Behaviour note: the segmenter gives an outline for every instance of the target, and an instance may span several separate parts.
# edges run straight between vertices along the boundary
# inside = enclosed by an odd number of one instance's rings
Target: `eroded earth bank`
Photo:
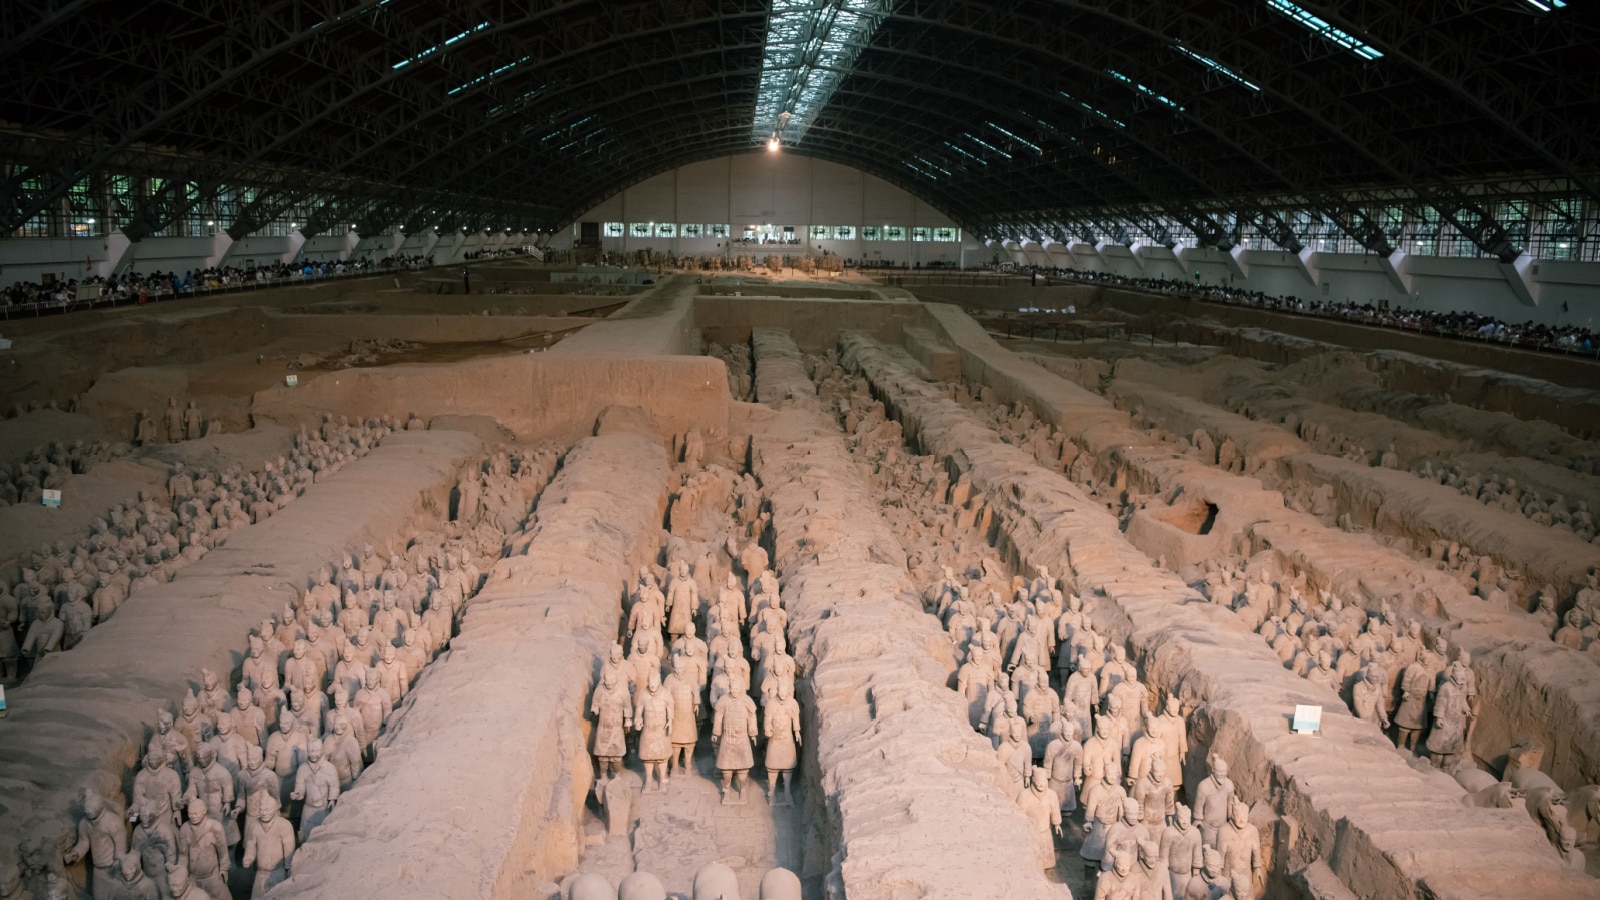
[[[587,301],[508,268],[505,297],[453,310],[409,285],[346,287],[340,297],[265,294],[227,309],[172,309],[29,328],[40,347],[87,354],[119,333],[148,335],[152,346],[74,362],[61,386],[5,382],[16,414],[1,423],[0,657],[8,707],[0,731],[0,896],[592,898],[1347,897],[1409,898],[1594,897],[1600,846],[1600,611],[1596,447],[1558,406],[1594,393],[1496,377],[1260,335],[1218,346],[1008,338],[993,318],[863,285],[831,290],[742,276],[679,276]],[[1419,400],[1427,379],[1488,386]],[[1299,706],[1322,709],[1315,735],[1290,731]]]

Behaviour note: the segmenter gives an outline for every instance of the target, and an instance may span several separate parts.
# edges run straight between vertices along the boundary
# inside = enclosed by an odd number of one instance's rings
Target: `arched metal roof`
[[[1313,214],[1376,253],[1391,250],[1396,235],[1375,210],[1391,204],[1423,205],[1486,252],[1509,261],[1521,247],[1496,210],[1505,197],[1600,198],[1600,16],[1592,4],[1549,0],[744,0],[10,0],[0,5],[0,60],[11,88],[0,99],[0,161],[6,165],[0,234],[70,199],[75,185],[124,173],[160,177],[109,212],[131,237],[150,234],[223,189],[252,186],[228,228],[240,236],[297,202],[316,206],[310,231],[348,220],[370,233],[395,224],[555,230],[622,187],[689,162],[757,149],[774,132],[790,151],[850,165],[908,189],[981,236],[1106,234],[1133,227],[1160,240],[1167,223],[1191,231],[1203,245],[1231,247],[1246,230],[1298,250],[1297,215]]]

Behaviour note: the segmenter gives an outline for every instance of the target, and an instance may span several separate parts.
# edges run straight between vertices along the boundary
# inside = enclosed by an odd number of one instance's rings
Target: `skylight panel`
[[[1015,141],[1037,152],[1042,153],[1042,148],[1035,144],[1024,139],[992,122],[985,122],[989,127],[1005,135]]]
[[[980,146],[1008,159],[1012,158],[1011,154],[1005,152],[970,133],[964,133],[964,137],[972,141]]]
[[[1114,78],[1132,87],[1139,92],[1159,102],[1176,111],[1184,112],[1184,107],[1142,84],[1115,70],[1107,69],[1106,72]]]
[[[763,69],[753,117],[752,138],[761,142],[775,135],[792,143],[801,140],[817,115],[826,104],[887,11],[891,0],[773,0],[763,58]]]
[[[1210,58],[1194,52],[1179,44],[1175,44],[1174,49],[1181,54],[1203,65],[1245,87],[1253,91],[1260,91],[1259,87],[1231,70],[1227,67]]]
[[[458,93],[501,74],[529,60],[532,56],[526,56],[520,59],[502,66],[486,74],[465,83],[449,91],[448,95],[453,96]]]
[[[1356,37],[1297,5],[1287,0],[1266,0],[1268,6],[1328,41],[1344,48],[1369,61],[1381,58],[1384,54]]]
[[[1127,128],[1126,124],[1120,120],[1115,118],[1093,106],[1072,96],[1068,93],[1063,91],[1060,94],[1086,111],[1096,116],[1121,128]]]
[[[475,33],[491,27],[491,22],[485,21],[421,52],[414,56],[393,64],[391,68],[397,70],[428,57],[441,50]]]
[[[1564,9],[1568,4],[1563,0],[1523,0],[1529,5],[1543,12],[1550,12],[1557,9]]]
[[[987,161],[946,140],[944,145],[967,157],[983,165],[988,165]]]

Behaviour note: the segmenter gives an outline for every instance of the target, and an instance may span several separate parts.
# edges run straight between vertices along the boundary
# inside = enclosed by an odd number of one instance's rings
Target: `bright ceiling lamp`
[[[772,136],[792,144],[801,140],[817,114],[825,105],[890,8],[892,0],[773,0],[763,58],[763,69],[755,106],[751,140],[760,142]]]

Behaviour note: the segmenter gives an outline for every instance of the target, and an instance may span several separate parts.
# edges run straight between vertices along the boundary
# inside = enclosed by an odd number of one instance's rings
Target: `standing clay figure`
[[[680,560],[674,565],[672,578],[669,583],[665,597],[665,610],[668,622],[681,624],[685,618],[692,618],[698,611],[699,601],[697,588],[690,574],[688,563]],[[683,628],[673,629],[669,624],[669,631],[674,639],[685,632]]]
[[[1174,900],[1170,875],[1162,856],[1159,841],[1148,839],[1141,839],[1137,844],[1138,865],[1135,870],[1141,884],[1139,900]]]
[[[1043,767],[1047,774],[1051,788],[1060,800],[1060,808],[1063,813],[1070,814],[1076,810],[1078,789],[1083,781],[1082,747],[1077,738],[1077,726],[1075,720],[1058,717],[1055,721],[1054,736],[1046,749],[1043,761]]]
[[[749,770],[754,764],[752,744],[758,733],[759,726],[755,706],[738,682],[734,681],[730,686],[728,694],[722,697],[715,707],[712,729],[712,738],[716,748],[716,764],[722,775],[722,803],[730,803],[730,789],[738,794],[738,803],[744,802],[744,786]]]
[[[80,642],[94,624],[94,610],[81,594],[75,593],[60,607],[59,614],[63,629],[61,644],[61,650],[70,650]]]
[[[138,805],[138,821],[130,838],[130,848],[133,854],[138,856],[145,874],[156,886],[162,897],[169,896],[168,874],[183,863],[176,827],[170,812],[157,810],[155,802],[147,798]]]
[[[1184,900],[1224,900],[1233,896],[1232,885],[1225,872],[1222,855],[1213,847],[1208,846],[1203,849],[1203,864],[1200,872],[1190,878],[1182,896]]]
[[[136,430],[134,442],[136,446],[145,446],[154,443],[160,439],[156,420],[152,417],[147,409],[140,411],[136,425]]]
[[[660,792],[666,790],[668,778],[667,770],[673,747],[670,740],[674,708],[670,696],[663,690],[659,670],[655,669],[649,673],[644,690],[639,692],[632,717],[634,729],[639,732],[638,755],[644,766],[643,790],[649,793],[651,776],[656,775]]]
[[[1129,788],[1147,775],[1154,760],[1159,759],[1165,760],[1165,750],[1156,721],[1157,716],[1152,711],[1146,711],[1141,718],[1142,726],[1140,736],[1134,740],[1130,751],[1126,777]]]
[[[601,778],[615,778],[620,771],[622,759],[626,753],[625,731],[632,726],[632,704],[626,687],[621,684],[619,674],[613,670],[603,670],[600,684],[595,691],[590,710],[595,722],[592,751],[599,765]]]
[[[468,463],[463,466],[458,474],[457,492],[458,498],[456,513],[454,520],[474,525],[478,521],[482,486],[481,463]]]
[[[220,822],[207,816],[207,804],[198,798],[190,801],[187,808],[188,818],[179,831],[179,842],[186,860],[188,879],[212,897],[221,900],[231,897],[227,884],[231,861],[230,846]]]
[[[235,804],[236,784],[234,774],[217,761],[217,745],[208,742],[200,746],[196,754],[197,764],[190,773],[186,797],[203,803],[215,822],[225,822],[231,815]],[[228,842],[230,846],[237,839],[236,834]]]
[[[779,684],[773,698],[766,703],[764,732],[767,742],[763,765],[767,769],[769,805],[793,806],[792,789],[793,774],[798,762],[798,749],[802,742],[799,704],[792,696],[792,682]],[[776,802],[776,786],[781,777],[785,796],[780,804]]]
[[[707,684],[709,675],[709,649],[707,643],[696,635],[694,622],[691,620],[687,625],[687,629],[683,636],[674,641],[670,649],[674,661],[681,658],[685,663],[685,674],[694,680],[699,690],[703,691]]]
[[[362,747],[353,732],[352,719],[359,721],[359,717],[341,717],[335,719],[329,736],[324,743],[324,751],[329,762],[332,763],[339,779],[341,791],[347,790],[363,770]]]
[[[1465,751],[1467,722],[1470,710],[1467,700],[1464,683],[1464,673],[1455,669],[1439,688],[1433,710],[1433,725],[1426,742],[1433,766],[1447,771],[1451,769],[1455,760]]]
[[[1397,732],[1397,745],[1406,750],[1413,750],[1419,733],[1423,727],[1428,697],[1432,691],[1433,671],[1428,662],[1426,651],[1422,651],[1417,659],[1403,670],[1400,687],[1402,696],[1401,702],[1394,715],[1394,722]]]
[[[1263,879],[1263,867],[1261,855],[1261,840],[1258,828],[1249,822],[1249,808],[1241,801],[1233,801],[1227,823],[1220,832],[1215,845],[1222,856],[1224,871],[1234,886],[1234,896],[1254,897],[1254,883]],[[1241,891],[1239,885],[1251,886],[1249,890]]]
[[[121,811],[108,809],[102,797],[91,788],[84,792],[83,806],[84,816],[78,823],[76,844],[62,856],[68,866],[86,857],[89,863],[92,892],[96,899],[112,896],[115,890],[116,870],[119,861],[128,851],[128,838]]]
[[[44,656],[60,651],[65,628],[62,620],[55,615],[55,605],[47,598],[42,598],[37,602],[35,617],[29,627],[20,649],[21,655],[29,659],[35,667]]]
[[[332,763],[323,757],[324,746],[321,740],[312,739],[308,744],[306,757],[296,772],[294,789],[290,796],[292,800],[304,802],[301,817],[298,837],[302,843],[308,838],[312,829],[323,821],[331,812],[340,795],[340,777]]]
[[[194,400],[191,399],[182,416],[185,432],[185,437],[190,440],[200,439],[204,419]]]
[[[299,718],[286,708],[280,713],[277,731],[269,735],[265,750],[265,764],[280,778],[280,790],[274,795],[281,798],[292,787],[295,774],[306,757],[310,739]]]
[[[136,811],[147,800],[153,803],[157,812],[170,818],[182,802],[183,790],[181,779],[177,772],[167,764],[168,758],[165,750],[153,742],[144,757],[144,768],[134,775],[133,798]]]
[[[1193,827],[1191,811],[1187,806],[1178,803],[1171,823],[1164,830],[1161,840],[1161,856],[1166,860],[1174,898],[1182,897],[1186,887],[1204,865],[1204,846],[1198,829]]]
[[[1150,725],[1161,740],[1164,752],[1167,774],[1176,788],[1183,788],[1183,764],[1189,750],[1186,722],[1182,710],[1182,701],[1176,693],[1168,694],[1162,715],[1153,718]]]
[[[1026,818],[1033,827],[1036,841],[1038,857],[1043,870],[1054,869],[1056,864],[1055,840],[1062,836],[1060,798],[1049,788],[1049,778],[1045,769],[1036,767],[1031,770],[1028,789],[1019,796],[1018,802]]]
[[[1135,871],[1134,854],[1124,850],[1114,854],[1110,857],[1112,861],[1108,870],[1100,873],[1095,885],[1093,900],[1139,900],[1143,881]]]
[[[20,612],[20,605],[14,596],[0,588],[0,684],[9,684],[17,678],[21,650],[16,638],[16,628]],[[0,474],[0,482],[4,482],[4,477]]]
[[[272,887],[288,879],[295,849],[295,836],[293,826],[279,814],[279,804],[276,798],[263,791],[250,799],[256,811],[256,822],[246,829],[242,862],[244,868],[255,868],[251,898],[258,900]]]
[[[1108,848],[1107,838],[1110,830],[1121,818],[1126,797],[1116,770],[1107,768],[1101,771],[1102,780],[1091,783],[1084,789],[1083,800],[1085,815],[1086,834],[1079,850],[1088,877],[1092,878],[1102,870],[1104,860],[1114,857]]]
[[[1111,734],[1110,716],[1101,716],[1096,718],[1094,725],[1095,733],[1083,745],[1082,761],[1086,784],[1093,786],[1105,783],[1120,785],[1122,777],[1122,759],[1120,750]],[[1096,809],[1089,796],[1089,788],[1085,788],[1084,807],[1090,815]]]
[[[183,440],[182,410],[178,407],[176,398],[170,398],[165,412],[165,420],[167,439],[168,443],[176,443]]]
[[[281,781],[273,770],[265,764],[264,752],[261,747],[253,745],[248,748],[244,766],[239,773],[236,781],[235,798],[244,798],[248,803],[251,799],[264,792],[277,798],[281,789]],[[246,828],[253,827],[247,821]]]
[[[253,692],[241,684],[236,693],[235,709],[231,712],[235,728],[239,735],[249,744],[259,748],[264,746],[266,727],[266,713],[262,708],[255,704]]]
[[[1132,794],[1140,803],[1144,822],[1157,833],[1169,822],[1175,810],[1175,787],[1166,775],[1164,758],[1157,757],[1152,760],[1145,777],[1136,781],[1131,790]]]
[[[1215,846],[1218,834],[1226,823],[1230,805],[1234,799],[1234,784],[1228,777],[1228,763],[1220,757],[1212,756],[1210,763],[1210,775],[1196,787],[1194,808],[1205,844]]]
[[[1466,742],[1470,743],[1477,714],[1478,704],[1477,681],[1476,673],[1471,667],[1471,658],[1469,650],[1461,649],[1457,655],[1457,660],[1447,668],[1446,677],[1452,679],[1460,676],[1458,683],[1463,693],[1467,709],[1467,724],[1465,736]]]
[[[1390,723],[1386,707],[1385,695],[1387,687],[1381,669],[1375,666],[1368,666],[1363,672],[1361,677],[1352,687],[1353,710],[1360,719],[1374,723],[1381,731],[1387,731]]]
[[[159,900],[160,894],[155,883],[145,875],[139,855],[131,852],[120,859],[118,867],[118,877],[115,890],[104,895],[117,900]],[[98,893],[95,900],[100,900]]]
[[[671,752],[667,761],[666,774],[670,778],[674,764],[678,766],[679,774],[686,774],[690,771],[694,747],[698,737],[698,727],[700,708],[700,688],[690,669],[690,661],[682,655],[674,655],[671,672],[661,686],[672,703],[671,727],[669,733]]]
[[[623,777],[603,778],[596,780],[594,791],[606,819],[608,838],[626,838],[632,826],[633,818],[633,793],[629,784],[629,779]]]

